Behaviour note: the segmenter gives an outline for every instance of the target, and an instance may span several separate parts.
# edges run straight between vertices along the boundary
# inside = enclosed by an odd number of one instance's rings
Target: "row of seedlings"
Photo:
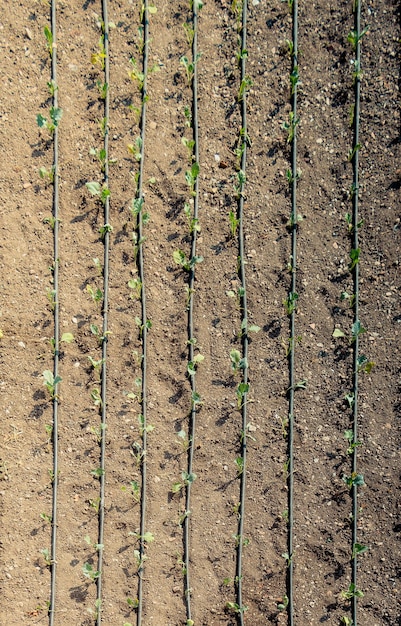
[[[353,286],[351,295],[344,290],[341,294],[341,300],[348,303],[353,312],[353,321],[350,335],[339,328],[334,329],[333,338],[346,338],[352,348],[352,390],[344,396],[351,413],[351,427],[344,432],[344,436],[347,442],[347,452],[351,457],[351,473],[343,475],[343,480],[349,489],[352,500],[352,512],[350,516],[352,549],[350,558],[351,564],[351,581],[347,589],[343,591],[341,595],[344,600],[350,601],[350,609],[351,617],[344,615],[340,620],[346,626],[357,626],[357,602],[364,594],[357,586],[358,564],[358,557],[369,549],[358,542],[358,516],[359,512],[358,497],[358,488],[365,485],[363,475],[359,473],[357,452],[361,442],[358,438],[358,404],[359,374],[365,372],[369,374],[374,364],[365,355],[360,353],[360,338],[367,330],[362,326],[359,316],[359,272],[360,252],[359,231],[363,224],[359,211],[359,152],[361,147],[359,138],[361,90],[362,73],[361,68],[361,42],[369,27],[361,28],[361,6],[360,1],[353,2],[354,28],[348,35],[348,40],[354,50],[354,57],[351,62],[353,73],[354,102],[351,108],[350,123],[353,133],[352,147],[349,152],[348,159],[352,163],[353,177],[350,190],[350,200],[352,204],[352,211],[345,215],[346,226],[351,242],[349,270],[352,275]]]
[[[240,107],[241,125],[235,153],[237,171],[234,182],[234,190],[237,201],[237,212],[229,211],[229,217],[230,229],[232,238],[237,239],[238,245],[237,270],[239,282],[238,291],[236,295],[239,305],[241,320],[238,338],[241,343],[241,350],[236,349],[230,350],[230,358],[232,371],[239,379],[236,389],[236,396],[237,408],[241,415],[241,424],[239,440],[239,455],[235,460],[238,478],[240,482],[239,500],[236,510],[238,521],[237,532],[234,536],[236,549],[236,568],[234,581],[235,591],[235,601],[226,603],[226,608],[235,614],[238,625],[243,626],[244,622],[244,614],[247,609],[243,601],[243,550],[249,540],[244,537],[245,506],[246,496],[247,445],[248,433],[248,395],[250,386],[248,378],[248,356],[249,332],[257,332],[260,328],[248,324],[248,314],[247,295],[246,291],[244,213],[246,177],[247,149],[250,145],[247,122],[247,92],[253,83],[246,72],[247,46],[247,0],[236,0],[233,4],[232,8],[236,22],[237,40],[237,49],[236,56],[240,74],[240,84],[237,96],[237,103]]]
[[[297,168],[297,129],[300,121],[297,108],[297,99],[299,79],[298,58],[298,0],[289,0],[289,7],[292,13],[292,39],[288,41],[289,52],[291,57],[290,84],[290,96],[291,108],[288,121],[283,123],[283,128],[287,133],[287,142],[291,150],[290,160],[291,166],[286,172],[286,177],[289,185],[291,200],[291,210],[290,217],[287,223],[287,228],[291,235],[291,252],[288,266],[291,276],[288,296],[283,302],[287,314],[289,318],[289,337],[287,351],[287,355],[289,370],[289,383],[287,391],[288,399],[288,415],[287,419],[288,435],[288,453],[285,467],[287,475],[288,498],[287,545],[287,552],[283,554],[287,567],[287,591],[277,609],[283,611],[287,610],[288,624],[292,626],[294,622],[294,616],[293,593],[294,589],[293,576],[293,560],[294,542],[293,538],[294,514],[294,433],[295,390],[305,387],[306,381],[296,381],[295,372],[295,348],[297,342],[295,328],[298,296],[297,289],[297,235],[298,225],[302,218],[298,212],[297,201],[297,186],[299,175]]]
[[[137,88],[140,102],[138,107],[132,107],[137,117],[139,133],[133,144],[128,144],[128,150],[139,166],[134,176],[135,192],[131,207],[131,214],[135,221],[132,233],[134,262],[136,267],[137,275],[128,281],[132,299],[140,300],[141,314],[134,319],[138,328],[141,353],[136,352],[136,364],[141,370],[141,376],[136,378],[135,383],[139,391],[127,395],[137,400],[140,406],[138,421],[141,441],[132,443],[132,452],[136,462],[136,467],[140,472],[140,481],[130,481],[134,500],[140,503],[140,519],[139,532],[133,533],[139,544],[134,553],[138,578],[137,599],[127,598],[128,606],[132,609],[137,609],[137,625],[141,626],[143,613],[144,564],[147,558],[146,545],[153,540],[153,535],[146,531],[147,479],[147,436],[154,428],[148,423],[147,410],[147,340],[152,324],[147,315],[144,257],[144,244],[145,240],[144,229],[150,219],[149,214],[145,209],[145,198],[143,192],[147,101],[148,101],[147,86],[148,75],[152,70],[148,68],[149,50],[149,16],[157,10],[145,0],[140,6],[140,24],[138,31],[137,51],[141,57],[141,62],[134,57],[130,59],[131,67],[129,76]]]
[[[183,529],[183,550],[182,569],[184,577],[184,591],[186,610],[186,626],[193,626],[191,596],[192,591],[190,581],[190,523],[192,486],[196,478],[193,468],[194,462],[196,419],[201,402],[201,397],[197,391],[196,378],[197,367],[205,358],[198,352],[197,339],[194,332],[194,311],[195,269],[197,264],[203,261],[202,257],[197,255],[197,236],[200,231],[199,218],[199,134],[198,111],[198,77],[197,66],[201,55],[198,51],[197,37],[199,13],[203,5],[200,0],[194,0],[190,2],[191,13],[184,25],[188,44],[191,50],[191,59],[184,55],[179,60],[185,71],[188,90],[191,90],[191,104],[184,107],[185,127],[189,129],[190,138],[184,135],[181,140],[187,151],[188,167],[184,175],[188,190],[188,196],[184,203],[184,212],[187,219],[190,241],[190,251],[189,256],[180,248],[173,253],[174,262],[187,273],[186,292],[188,357],[187,374],[190,382],[191,392],[190,408],[188,416],[188,434],[183,430],[177,433],[187,454],[187,468],[181,472],[181,480],[173,484],[172,493],[178,493],[185,489],[185,499],[184,510],[180,517],[180,524]]]
[[[50,568],[50,596],[48,604],[50,626],[54,624],[56,605],[57,535],[58,474],[58,413],[59,399],[58,386],[62,379],[59,374],[60,341],[69,342],[73,340],[73,336],[66,332],[60,339],[59,308],[59,164],[58,152],[59,145],[58,130],[63,111],[58,106],[56,20],[56,11],[55,0],[52,0],[50,11],[51,25],[44,27],[44,34],[46,39],[51,68],[50,73],[50,80],[47,84],[51,101],[48,117],[41,114],[37,114],[37,123],[40,129],[46,130],[52,138],[53,154],[53,163],[50,170],[43,166],[39,169],[39,176],[52,184],[52,215],[45,218],[45,222],[49,224],[53,232],[53,262],[50,267],[51,275],[51,287],[48,291],[47,295],[53,314],[54,335],[50,342],[53,354],[53,369],[44,371],[42,375],[46,387],[51,399],[53,412],[53,420],[51,425],[46,425],[46,432],[53,445],[53,468],[49,470],[52,486],[52,512],[50,517],[45,513],[40,514],[43,519],[51,523],[51,549],[44,548],[41,552],[47,564]]]
[[[103,581],[102,574],[104,543],[105,489],[105,459],[107,416],[107,361],[108,321],[109,262],[110,234],[113,228],[110,224],[109,155],[109,32],[108,9],[107,0],[102,0],[102,8],[101,33],[98,44],[98,50],[92,54],[91,61],[94,66],[99,69],[100,74],[96,83],[103,106],[103,115],[100,126],[103,143],[100,148],[92,147],[90,153],[100,165],[100,175],[101,181],[92,181],[85,184],[91,195],[99,199],[103,210],[103,224],[98,230],[103,243],[104,256],[103,261],[103,268],[99,259],[93,259],[99,274],[103,279],[103,289],[87,284],[87,290],[96,307],[101,307],[102,323],[101,329],[95,324],[91,324],[90,328],[92,333],[96,338],[101,352],[100,359],[88,358],[93,369],[99,376],[100,388],[94,387],[91,392],[91,399],[99,412],[100,422],[99,426],[93,429],[97,436],[100,448],[99,466],[91,471],[92,476],[99,480],[99,496],[90,501],[98,515],[98,536],[96,542],[92,542],[89,536],[84,537],[86,541],[97,553],[97,568],[87,561],[83,566],[83,575],[96,585],[96,595],[94,615],[96,623],[100,626],[102,619],[102,587]]]

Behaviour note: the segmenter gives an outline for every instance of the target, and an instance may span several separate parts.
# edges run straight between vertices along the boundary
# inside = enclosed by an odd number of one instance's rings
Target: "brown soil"
[[[299,97],[299,211],[304,217],[298,236],[298,293],[296,378],[308,380],[307,389],[297,391],[295,408],[294,599],[296,625],[338,624],[350,607],[339,595],[351,582],[351,500],[341,476],[351,473],[344,432],[350,425],[350,412],[344,400],[352,382],[352,357],[347,341],[331,337],[335,327],[350,328],[353,313],[340,298],[341,291],[353,292],[348,268],[350,242],[343,216],[351,207],[348,197],[353,171],[346,158],[353,139],[348,116],[353,99],[352,50],[346,36],[353,27],[352,2],[320,0],[299,5],[300,90]],[[45,622],[51,575],[40,551],[50,547],[50,526],[40,516],[51,513],[52,484],[49,475],[53,456],[44,425],[52,423],[52,410],[41,374],[52,366],[53,315],[47,299],[53,260],[53,233],[44,220],[52,211],[52,186],[39,178],[39,167],[52,167],[52,147],[34,119],[48,111],[50,68],[42,27],[50,21],[46,2],[19,2],[1,17],[2,87],[0,98],[1,184],[0,400],[1,409],[0,466],[0,623],[8,626]],[[262,1],[249,7],[247,68],[254,84],[248,96],[250,147],[247,168],[245,224],[249,320],[262,328],[251,340],[249,358],[251,388],[249,411],[252,437],[249,441],[243,578],[246,625],[287,624],[287,616],[276,609],[286,591],[287,489],[283,466],[288,452],[281,423],[288,413],[287,317],[282,302],[288,295],[291,239],[286,227],[291,205],[285,174],[290,153],[281,124],[288,117],[291,22],[287,3]],[[364,39],[361,117],[361,287],[360,318],[366,329],[360,348],[376,366],[360,378],[360,446],[358,465],[367,485],[360,490],[359,541],[370,548],[360,559],[358,586],[365,592],[359,603],[359,623],[364,626],[401,625],[400,544],[401,520],[399,441],[401,433],[400,304],[400,4],[395,0],[371,0],[362,6],[363,22],[371,27]],[[196,378],[203,403],[198,415],[191,522],[192,605],[196,626],[236,624],[225,603],[236,601],[233,585],[222,582],[235,576],[236,505],[240,494],[236,468],[241,425],[228,353],[239,345],[240,310],[226,292],[238,288],[236,241],[230,239],[228,212],[236,209],[234,149],[242,121],[236,99],[240,80],[235,57],[237,36],[234,17],[226,0],[206,0],[199,18],[200,224],[198,251],[205,259],[196,269],[195,328],[204,359]],[[91,300],[85,286],[102,287],[92,258],[103,258],[103,245],[97,230],[103,223],[102,206],[89,196],[84,182],[99,179],[99,166],[88,150],[102,144],[97,120],[103,116],[96,85],[100,72],[90,63],[99,39],[100,0],[57,2],[59,106],[64,110],[60,128],[60,331],[74,333],[75,342],[63,345],[60,364],[59,449],[60,454],[56,624],[62,626],[92,624],[96,587],[83,576],[82,565],[97,559],[85,536],[96,542],[99,519],[89,501],[98,497],[98,481],[89,474],[99,464],[99,447],[93,431],[100,423],[90,395],[98,383],[87,357],[101,358],[89,324],[101,324],[101,308]],[[172,260],[177,247],[189,251],[185,213],[187,153],[180,140],[185,132],[183,109],[191,101],[179,57],[190,53],[182,23],[190,16],[187,3],[157,0],[157,13],[151,16],[150,63],[161,67],[150,76],[145,165],[145,198],[151,218],[144,247],[148,314],[152,322],[148,353],[149,423],[147,528],[156,538],[147,548],[143,625],[176,626],[186,623],[181,566],[183,497],[169,493],[187,465],[176,434],[188,429],[187,328],[185,277]],[[111,74],[110,151],[117,164],[111,166],[110,337],[108,344],[106,494],[103,623],[115,626],[137,622],[125,599],[137,597],[135,550],[140,510],[127,487],[141,476],[130,451],[138,436],[138,405],[127,397],[140,373],[134,352],[141,350],[135,318],[141,311],[127,284],[135,273],[131,235],[133,223],[129,208],[134,192],[132,173],[138,166],[125,147],[139,134],[131,104],[140,104],[128,73],[130,56],[137,56],[138,4],[109,0],[109,19],[117,25],[110,35]]]

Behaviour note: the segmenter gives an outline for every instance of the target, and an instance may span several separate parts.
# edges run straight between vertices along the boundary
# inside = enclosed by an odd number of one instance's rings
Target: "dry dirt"
[[[352,50],[346,36],[353,27],[352,0],[299,2],[299,116],[299,211],[304,217],[298,236],[298,293],[296,377],[308,386],[295,394],[294,608],[296,626],[338,625],[350,606],[339,595],[351,582],[351,500],[341,476],[351,473],[344,431],[350,427],[350,412],[344,399],[352,382],[352,357],[347,341],[331,337],[335,326],[348,330],[353,312],[339,296],[353,290],[348,268],[350,243],[343,215],[348,212],[352,169],[347,157],[353,139],[348,116],[353,99]],[[52,409],[41,374],[52,367],[53,316],[47,297],[53,260],[53,233],[44,220],[52,211],[52,187],[38,176],[39,167],[52,167],[52,146],[36,123],[36,114],[48,112],[50,68],[43,28],[50,20],[47,2],[14,0],[4,5],[0,18],[1,65],[0,138],[3,153],[0,177],[0,325],[3,335],[0,344],[0,553],[1,625],[45,623],[51,576],[40,551],[50,547],[50,527],[40,514],[51,514],[53,452],[44,427],[52,422]],[[248,96],[250,148],[248,155],[245,212],[246,264],[250,322],[262,328],[252,339],[249,352],[250,394],[249,415],[253,439],[249,440],[243,576],[246,625],[287,624],[277,607],[286,592],[287,491],[284,467],[288,448],[281,424],[288,414],[288,319],[282,303],[288,294],[291,238],[286,228],[291,206],[285,174],[290,154],[281,122],[288,119],[291,19],[286,2],[262,0],[249,6],[247,67],[254,84]],[[360,559],[358,584],[364,594],[359,603],[360,626],[401,625],[400,545],[401,519],[399,446],[401,431],[400,330],[400,1],[372,0],[362,3],[362,25],[371,24],[362,46],[363,72],[361,109],[360,208],[362,215],[360,317],[365,329],[360,348],[376,365],[360,378],[358,467],[367,485],[360,490],[359,541],[370,548]],[[239,345],[240,310],[226,292],[238,288],[237,243],[230,238],[228,212],[236,209],[234,150],[241,122],[238,104],[237,32],[230,4],[223,0],[206,0],[199,19],[200,225],[198,251],[205,259],[196,269],[195,322],[197,341],[205,358],[197,373],[197,386],[203,402],[198,414],[190,533],[193,614],[196,626],[233,625],[237,620],[225,607],[236,599],[233,586],[222,581],[235,576],[236,505],[240,494],[236,466],[241,426],[228,354]],[[82,575],[83,564],[97,559],[85,536],[96,542],[98,518],[90,502],[98,496],[99,482],[89,474],[99,464],[99,446],[93,431],[100,423],[90,393],[99,384],[87,357],[101,358],[89,324],[101,324],[101,308],[91,300],[85,286],[102,287],[92,258],[102,259],[103,245],[97,229],[103,224],[102,205],[89,195],[84,183],[99,179],[99,165],[89,151],[102,145],[99,127],[103,104],[96,88],[99,72],[90,61],[99,41],[100,0],[57,2],[59,106],[64,110],[60,126],[60,331],[73,333],[75,342],[63,345],[60,362],[58,548],[56,626],[92,625],[96,587]],[[155,430],[149,434],[147,527],[156,539],[147,547],[143,625],[180,626],[186,622],[181,566],[183,498],[169,492],[187,465],[176,434],[187,427],[190,388],[187,376],[187,317],[184,273],[172,262],[174,249],[189,250],[185,213],[187,155],[181,139],[185,131],[184,109],[191,97],[179,59],[190,52],[182,25],[191,13],[185,2],[157,0],[157,13],[151,16],[150,62],[161,69],[150,76],[145,165],[145,198],[150,217],[144,248],[148,314],[153,324],[148,336],[148,418]],[[128,76],[130,57],[137,56],[139,8],[132,0],[109,0],[109,19],[117,26],[110,33],[110,154],[118,162],[110,167],[111,213],[110,287],[107,395],[106,502],[103,582],[103,623],[115,626],[137,622],[125,599],[137,595],[134,531],[138,531],[140,510],[127,487],[141,476],[130,451],[138,434],[138,405],[127,397],[140,373],[135,353],[141,349],[135,319],[140,313],[139,302],[130,298],[129,280],[135,275],[130,207],[136,162],[126,149],[139,133],[132,105],[138,106],[138,94]]]

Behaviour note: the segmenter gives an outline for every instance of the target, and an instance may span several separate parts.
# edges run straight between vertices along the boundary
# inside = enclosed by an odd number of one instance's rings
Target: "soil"
[[[295,395],[294,616],[296,625],[338,624],[350,605],[340,597],[351,581],[351,499],[342,478],[352,470],[343,431],[351,427],[351,414],[344,397],[352,386],[352,353],[347,339],[333,339],[334,328],[349,329],[353,312],[339,294],[353,291],[352,278],[347,268],[351,245],[343,215],[351,209],[352,166],[346,159],[353,140],[348,117],[353,100],[352,49],[346,38],[353,27],[352,1],[299,2],[299,165],[298,206],[303,218],[298,235],[296,379],[308,381]],[[40,514],[51,515],[53,450],[44,426],[52,424],[52,404],[43,383],[42,372],[52,367],[53,314],[45,293],[50,289],[54,234],[44,220],[52,212],[52,185],[38,176],[39,167],[51,168],[53,153],[50,138],[36,124],[37,113],[48,114],[50,69],[43,28],[50,20],[47,2],[19,0],[2,13],[0,28],[3,86],[0,97],[1,184],[0,401],[2,414],[0,444],[0,623],[9,626],[46,622],[51,576],[40,550],[50,547],[50,525]],[[260,0],[249,5],[247,69],[254,83],[247,98],[249,134],[245,212],[245,238],[249,321],[262,329],[252,336],[249,351],[251,437],[248,448],[243,585],[246,625],[287,624],[287,616],[276,608],[286,594],[287,504],[285,420],[288,414],[288,319],[283,304],[290,286],[289,262],[292,239],[286,228],[291,202],[285,173],[289,166],[289,149],[281,123],[288,119],[291,23],[287,2]],[[371,25],[362,45],[363,80],[361,93],[360,210],[365,222],[360,232],[360,319],[367,331],[361,338],[361,350],[375,366],[360,378],[358,468],[367,483],[360,490],[359,541],[370,549],[359,559],[359,623],[364,626],[401,625],[400,543],[401,523],[400,474],[401,401],[400,220],[400,2],[393,0],[362,2],[362,23]],[[241,425],[228,354],[239,345],[240,310],[226,292],[238,289],[237,241],[230,237],[228,213],[237,207],[233,184],[236,173],[235,149],[240,123],[236,21],[227,0],[206,0],[199,19],[200,226],[197,251],[205,260],[196,267],[195,333],[204,358],[196,377],[202,405],[198,413],[190,532],[192,604],[195,624],[206,626],[237,624],[225,604],[235,601],[234,580],[239,486],[236,463]],[[102,205],[89,195],[84,183],[100,179],[99,165],[89,151],[102,145],[99,123],[104,109],[95,84],[102,72],[90,63],[99,41],[100,0],[57,2],[59,106],[64,110],[60,126],[60,329],[74,334],[75,342],[63,345],[60,364],[58,540],[56,626],[92,625],[96,586],[82,575],[83,563],[96,563],[96,554],[85,538],[96,544],[99,518],[90,502],[97,499],[100,485],[90,472],[99,465],[99,414],[90,396],[99,383],[87,357],[102,358],[90,324],[101,324],[101,306],[92,301],[86,287],[103,287],[93,259],[103,259]],[[186,276],[172,261],[178,247],[189,253],[188,227],[183,209],[187,195],[184,109],[191,97],[179,58],[190,53],[182,24],[190,17],[186,2],[159,0],[150,22],[150,64],[160,68],[150,76],[145,149],[145,198],[150,217],[144,247],[148,316],[153,325],[148,335],[148,421],[155,429],[149,433],[147,527],[155,539],[148,547],[145,573],[143,625],[179,626],[186,623],[182,570],[183,535],[179,520],[185,507],[183,497],[170,491],[187,465],[177,433],[188,428]],[[131,448],[138,439],[138,404],[128,397],[140,372],[137,355],[141,348],[135,317],[140,315],[140,302],[130,297],[128,281],[136,275],[130,207],[135,192],[133,176],[139,165],[126,149],[139,134],[134,108],[139,105],[139,93],[128,76],[131,56],[137,56],[139,9],[134,0],[109,0],[109,19],[117,26],[110,32],[110,144],[111,234],[107,398],[106,493],[102,621],[108,625],[137,622],[126,600],[137,596],[135,549],[141,511],[128,486],[141,478]]]

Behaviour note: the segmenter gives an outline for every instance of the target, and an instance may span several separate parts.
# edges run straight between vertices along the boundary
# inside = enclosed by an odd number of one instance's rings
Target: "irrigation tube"
[[[197,49],[198,11],[198,2],[194,0],[192,4],[192,17],[194,34],[192,44],[192,56],[194,67],[192,82],[192,120],[195,163],[199,163],[199,135],[198,112],[198,94]],[[189,532],[191,505],[191,498],[192,482],[190,479],[186,487],[185,516],[183,523],[184,529],[184,556],[185,578],[185,597],[187,617],[187,622],[191,623],[192,618],[191,603],[190,564],[190,545]],[[190,477],[193,472],[193,462],[195,446],[195,438],[197,405],[194,401],[196,394],[196,375],[190,376],[191,384],[191,410],[189,418],[188,441],[189,441],[187,473]],[[189,276],[189,289],[188,320],[187,324],[189,344],[188,358],[190,362],[194,362],[194,346],[192,340],[194,336],[194,326],[193,317],[194,299],[195,265],[191,265]],[[194,187],[194,204],[193,215],[194,223],[198,224],[199,192],[199,179],[197,175]],[[197,229],[194,228],[192,233],[191,252],[191,260],[196,257]]]
[[[352,161],[353,171],[353,211],[352,215],[353,235],[352,245],[354,250],[359,249],[358,239],[359,217],[359,134],[360,112],[360,73],[361,47],[360,43],[361,23],[361,0],[357,0],[354,4],[354,27],[356,34],[356,67],[354,87],[355,95],[354,121],[353,128],[353,157]],[[354,397],[352,418],[353,422],[353,441],[354,445],[352,461],[352,473],[357,475],[357,452],[358,430],[358,387],[359,377],[358,368],[359,346],[359,337],[357,332],[353,346],[353,391]],[[357,590],[357,556],[354,547],[357,543],[358,509],[358,486],[353,483],[352,491],[352,582]],[[353,269],[354,291],[354,323],[359,322],[359,263],[356,263]],[[354,626],[357,626],[357,598],[355,594],[352,598],[352,617]]]
[[[53,288],[55,293],[54,298],[54,368],[53,373],[55,381],[58,377],[59,365],[59,350],[60,346],[59,323],[59,219],[59,162],[58,139],[58,123],[54,127],[53,144],[53,193],[54,243]],[[51,587],[49,611],[49,625],[53,626],[55,615],[56,589],[57,554],[57,512],[58,490],[58,396],[56,388],[53,400],[53,427],[52,431],[53,449],[53,478],[52,511],[51,556]],[[52,38],[51,61],[51,78],[53,86],[53,108],[58,109],[57,66],[56,13],[56,0],[52,0],[51,7],[51,26]]]
[[[238,209],[239,231],[239,276],[241,283],[242,293],[241,300],[242,320],[246,324],[241,324],[242,332],[242,349],[244,366],[242,380],[244,385],[248,385],[248,312],[246,287],[245,264],[244,221],[244,191],[246,179],[247,144],[248,140],[247,123],[246,89],[244,89],[241,100],[242,131],[243,137],[243,149],[241,159],[241,169],[244,175],[241,179]],[[236,575],[236,585],[239,625],[244,626],[244,611],[242,595],[242,569],[243,543],[243,534],[245,514],[247,454],[247,391],[242,395],[242,420],[241,443],[242,470],[241,475],[239,516],[238,529]],[[247,0],[242,0],[241,50],[241,87],[246,81],[246,54],[242,54],[247,48]]]
[[[294,454],[293,450],[294,412],[295,376],[295,317],[296,311],[294,307],[290,316],[290,344],[289,367],[289,396],[288,433],[288,551],[287,586],[288,603],[287,610],[289,626],[293,626],[294,621],[293,598],[293,533],[294,515],[293,510],[294,488]],[[293,136],[291,154],[291,218],[290,222],[292,226],[292,257],[291,292],[293,296],[296,292],[297,244],[297,224],[298,220],[297,211],[297,84],[292,84],[292,93],[291,100],[292,110]],[[293,0],[292,11],[292,39],[293,43],[292,72],[298,72],[298,0]]]
[[[138,247],[138,262],[139,276],[141,283],[141,306],[142,328],[142,386],[141,390],[142,400],[141,404],[142,416],[142,452],[141,475],[142,479],[141,490],[140,544],[139,548],[140,556],[140,567],[138,571],[138,597],[137,626],[141,626],[143,609],[143,590],[144,574],[143,565],[145,549],[144,537],[146,530],[147,479],[147,335],[148,331],[144,264],[143,243],[143,211],[139,210],[137,219]],[[149,24],[148,0],[144,0],[143,31],[143,69],[142,107],[140,124],[141,142],[141,156],[136,197],[143,201],[143,194],[142,190],[144,169],[145,142],[146,120],[147,84]]]
[[[100,493],[98,539],[99,548],[98,553],[98,568],[99,575],[97,579],[97,613],[96,624],[100,626],[102,621],[102,577],[104,534],[105,496],[105,460],[107,401],[106,393],[107,381],[107,348],[108,326],[108,297],[109,275],[109,256],[110,236],[109,229],[104,230],[104,255],[103,288],[104,293],[103,304],[102,358],[101,381],[101,415],[100,488]],[[109,95],[109,40],[108,7],[107,0],[102,0],[102,11],[104,35],[104,47],[105,55],[104,76],[107,86],[104,103],[105,130],[104,137],[105,162],[104,167],[104,184],[108,188],[109,174],[109,152],[108,148],[109,138],[109,110],[110,106]],[[104,205],[104,224],[109,225],[109,196],[107,196]]]

